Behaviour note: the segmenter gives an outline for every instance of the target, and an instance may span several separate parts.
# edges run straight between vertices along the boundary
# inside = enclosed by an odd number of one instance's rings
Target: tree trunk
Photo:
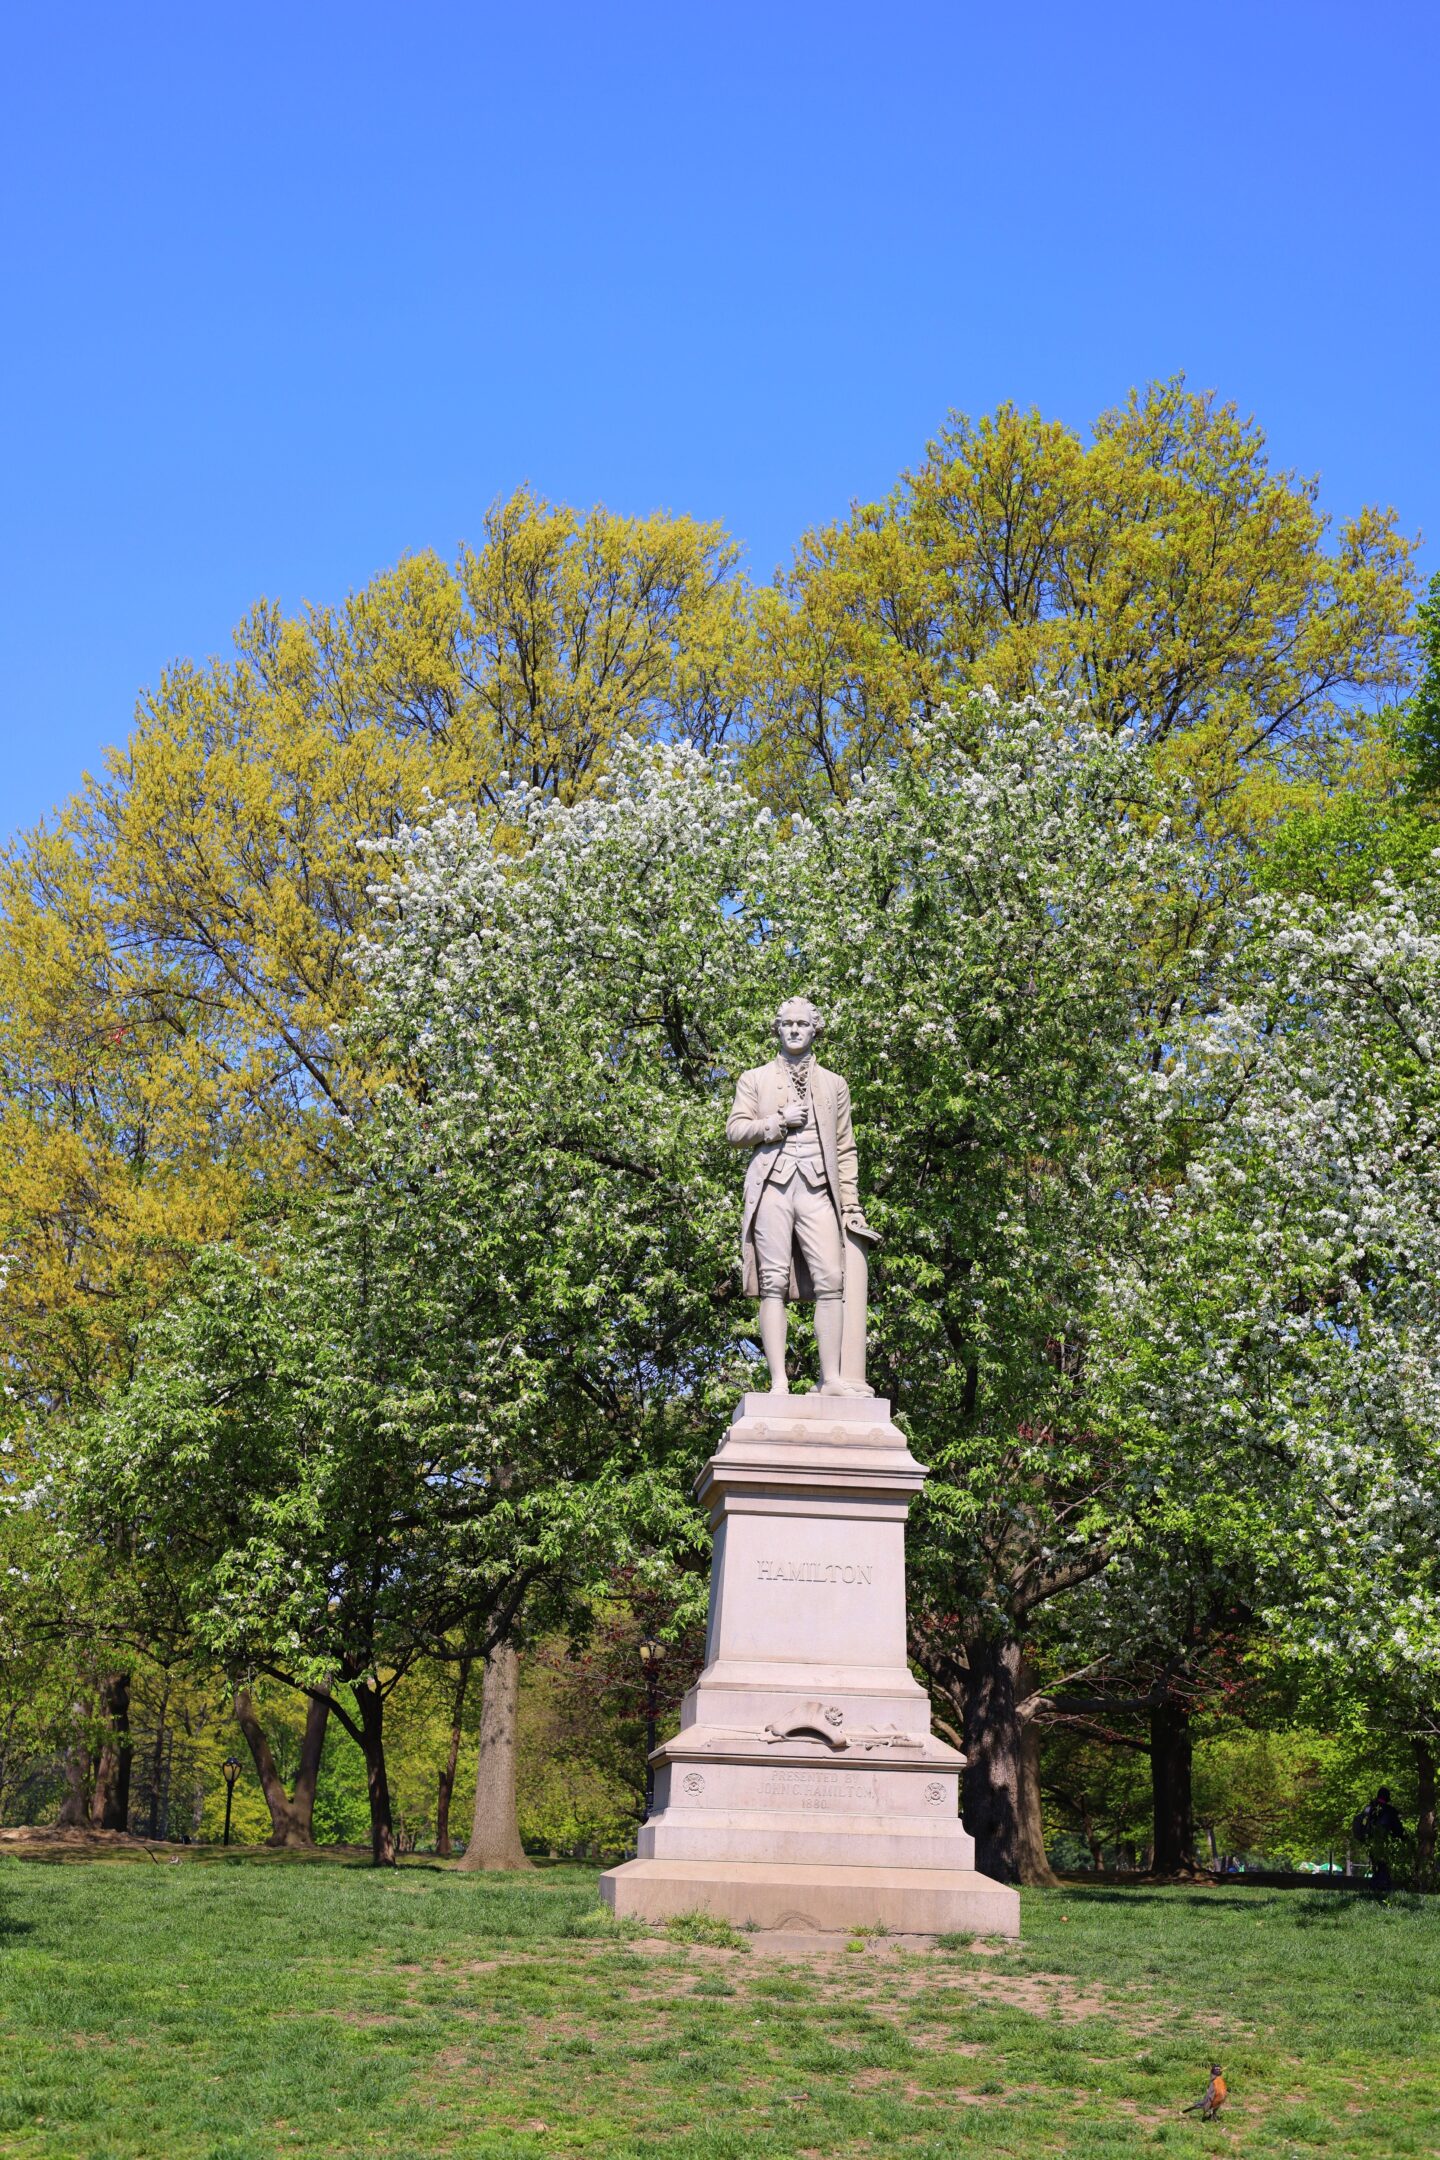
[[[460,1662],[454,1698],[446,1763],[439,1775],[436,1818],[436,1856],[447,1857],[451,1855],[449,1815],[458,1761],[463,1712],[471,1669],[471,1661],[467,1658]]]
[[[518,1694],[518,1652],[509,1641],[496,1644],[486,1655],[472,1831],[460,1866],[467,1870],[505,1870],[527,1868],[532,1864],[523,1851],[516,1816],[516,1745]]]
[[[965,1691],[963,1737],[967,1761],[963,1777],[963,1822],[975,1841],[976,1869],[1007,1884],[1020,1880],[1021,1844],[1022,1725],[1018,1712],[1019,1644],[1011,1640],[981,1637],[967,1643],[968,1670]]]
[[[1041,1727],[1034,1718],[1022,1718],[1020,1730],[1020,1748],[1017,1837],[1019,1880],[1027,1886],[1059,1887],[1059,1879],[1049,1862],[1044,1840],[1040,1782]],[[1025,1674],[1022,1679],[1026,1695],[1030,1692],[1029,1676]]]
[[[372,1858],[374,1866],[396,1866],[396,1842],[383,1743],[383,1698],[378,1686],[361,1683],[354,1687],[362,1739],[370,1810]]]
[[[167,1841],[170,1836],[170,1816],[175,1730],[173,1724],[169,1727],[163,1763],[163,1786],[161,1800],[161,1837]]]
[[[120,1672],[103,1675],[100,1685],[100,1713],[108,1722],[97,1765],[91,1812],[92,1826],[97,1829],[125,1831],[128,1826],[132,1757],[129,1724],[131,1674]]]
[[[247,1688],[236,1688],[234,1698],[234,1717],[246,1739],[271,1817],[272,1832],[267,1844],[273,1847],[305,1848],[313,1845],[313,1805],[329,1709],[329,1697],[310,1696],[293,1801],[287,1792]]]
[[[290,1806],[296,1834],[290,1842],[313,1846],[313,1811],[331,1704],[329,1692],[332,1679],[327,1677],[323,1692],[311,1694],[308,1699],[306,1726],[303,1735],[296,1778]]]
[[[1434,1888],[1437,1833],[1437,1784],[1435,1752],[1428,1739],[1417,1736],[1412,1741],[1417,1770],[1418,1796],[1416,1834],[1416,1887],[1427,1889]]]
[[[88,1789],[89,1751],[84,1736],[80,1733],[65,1752],[63,1766],[67,1790],[58,1815],[58,1827],[80,1827],[88,1826],[90,1818]],[[77,1704],[74,1709],[77,1721],[83,1713],[82,1706]]]
[[[1153,1868],[1161,1876],[1193,1872],[1195,1831],[1192,1795],[1192,1739],[1188,1705],[1171,1695],[1150,1711],[1150,1753],[1153,1813]]]
[[[167,1670],[165,1677],[158,1714],[156,1735],[151,1767],[151,1788],[149,1802],[149,1835],[152,1840],[158,1838],[160,1830],[160,1808],[168,1700],[170,1676]]]

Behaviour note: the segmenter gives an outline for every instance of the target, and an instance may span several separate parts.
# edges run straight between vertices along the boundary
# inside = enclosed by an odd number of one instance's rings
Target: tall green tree
[[[523,491],[486,514],[482,544],[450,567],[429,554],[408,559],[339,605],[290,616],[264,602],[238,628],[232,660],[174,666],[142,701],[131,738],[63,809],[55,829],[19,837],[0,865],[0,1125],[8,1168],[0,1229],[11,1264],[0,1294],[16,1385],[34,1401],[83,1401],[128,1363],[131,1326],[176,1266],[248,1208],[257,1176],[279,1190],[318,1172],[344,1123],[363,1113],[371,1082],[345,1034],[359,997],[350,955],[372,918],[372,867],[359,842],[393,832],[429,798],[490,802],[517,780],[567,801],[589,787],[620,741],[673,733],[718,740],[734,721],[746,632],[734,551],[718,528],[680,517],[625,518],[552,506]]]
[[[85,1541],[122,1545],[151,1604],[140,1620],[174,1604],[186,1617],[196,1656],[221,1664],[239,1682],[259,1671],[313,1696],[358,1744],[365,1758],[375,1861],[394,1859],[393,1822],[384,1751],[384,1701],[414,1661],[470,1615],[464,1574],[477,1566],[485,1502],[474,1494],[468,1453],[461,1458],[463,1356],[445,1331],[456,1316],[432,1294],[413,1248],[377,1237],[373,1218],[358,1228],[337,1211],[300,1231],[280,1227],[262,1260],[227,1244],[196,1261],[183,1294],[145,1326],[135,1379],[110,1394],[79,1435],[68,1434],[63,1480],[72,1532]]]
[[[786,799],[849,786],[904,741],[915,714],[932,718],[941,700],[989,681],[1006,698],[1056,690],[1084,696],[1098,728],[1136,735],[1185,772],[1203,805],[1232,794],[1242,779],[1272,785],[1275,755],[1302,740],[1348,730],[1354,701],[1391,696],[1407,681],[1413,552],[1389,511],[1367,507],[1330,533],[1313,481],[1270,467],[1263,431],[1234,407],[1177,379],[1150,385],[1098,419],[1087,441],[1066,425],[1007,404],[977,421],[956,413],[892,494],[801,540],[791,572],[759,600],[758,773]],[[1227,817],[1244,825],[1257,811],[1232,806]]]
[[[742,698],[745,606],[732,548],[718,528],[680,517],[625,518],[552,506],[525,490],[487,513],[481,543],[450,566],[427,554],[408,559],[339,605],[292,615],[264,602],[240,625],[230,660],[175,665],[142,701],[132,735],[64,809],[54,829],[20,837],[0,861],[0,1242],[10,1261],[0,1286],[10,1385],[38,1419],[87,1410],[134,1373],[141,1326],[205,1245],[243,1232],[260,1190],[270,1202],[326,1179],[353,1123],[367,1114],[375,1078],[347,1033],[359,996],[351,955],[371,918],[373,869],[360,840],[393,831],[431,796],[482,803],[506,792],[512,776],[567,801],[591,786],[619,741],[672,732],[722,738]]]
[[[1440,572],[1430,579],[1426,598],[1417,609],[1421,670],[1420,679],[1408,703],[1403,738],[1404,746],[1411,761],[1411,790],[1416,797],[1433,805],[1440,796]]]

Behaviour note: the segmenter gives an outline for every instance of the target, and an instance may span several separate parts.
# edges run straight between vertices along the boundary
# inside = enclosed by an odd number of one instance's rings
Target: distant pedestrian
[[[1378,1899],[1388,1896],[1393,1888],[1392,1860],[1405,1838],[1404,1823],[1392,1802],[1389,1788],[1381,1785],[1373,1798],[1357,1815],[1352,1826],[1353,1835],[1369,1854],[1371,1864],[1370,1883]]]

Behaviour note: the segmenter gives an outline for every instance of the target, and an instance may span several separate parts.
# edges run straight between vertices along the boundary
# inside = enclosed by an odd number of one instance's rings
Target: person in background
[[[1352,1826],[1353,1836],[1367,1849],[1371,1864],[1370,1884],[1378,1898],[1388,1896],[1393,1886],[1391,1861],[1405,1836],[1404,1823],[1392,1802],[1389,1788],[1381,1785],[1373,1798],[1358,1813]]]

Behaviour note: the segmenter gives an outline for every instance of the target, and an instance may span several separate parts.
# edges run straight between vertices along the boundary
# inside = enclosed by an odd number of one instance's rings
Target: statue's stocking
[[[840,1380],[843,1324],[843,1302],[838,1296],[816,1299],[814,1311],[814,1323],[817,1346],[821,1389],[835,1390]]]
[[[786,1356],[788,1325],[786,1306],[783,1298],[766,1296],[759,1301],[759,1326],[762,1345],[770,1374],[771,1392],[779,1394],[787,1393]]]

